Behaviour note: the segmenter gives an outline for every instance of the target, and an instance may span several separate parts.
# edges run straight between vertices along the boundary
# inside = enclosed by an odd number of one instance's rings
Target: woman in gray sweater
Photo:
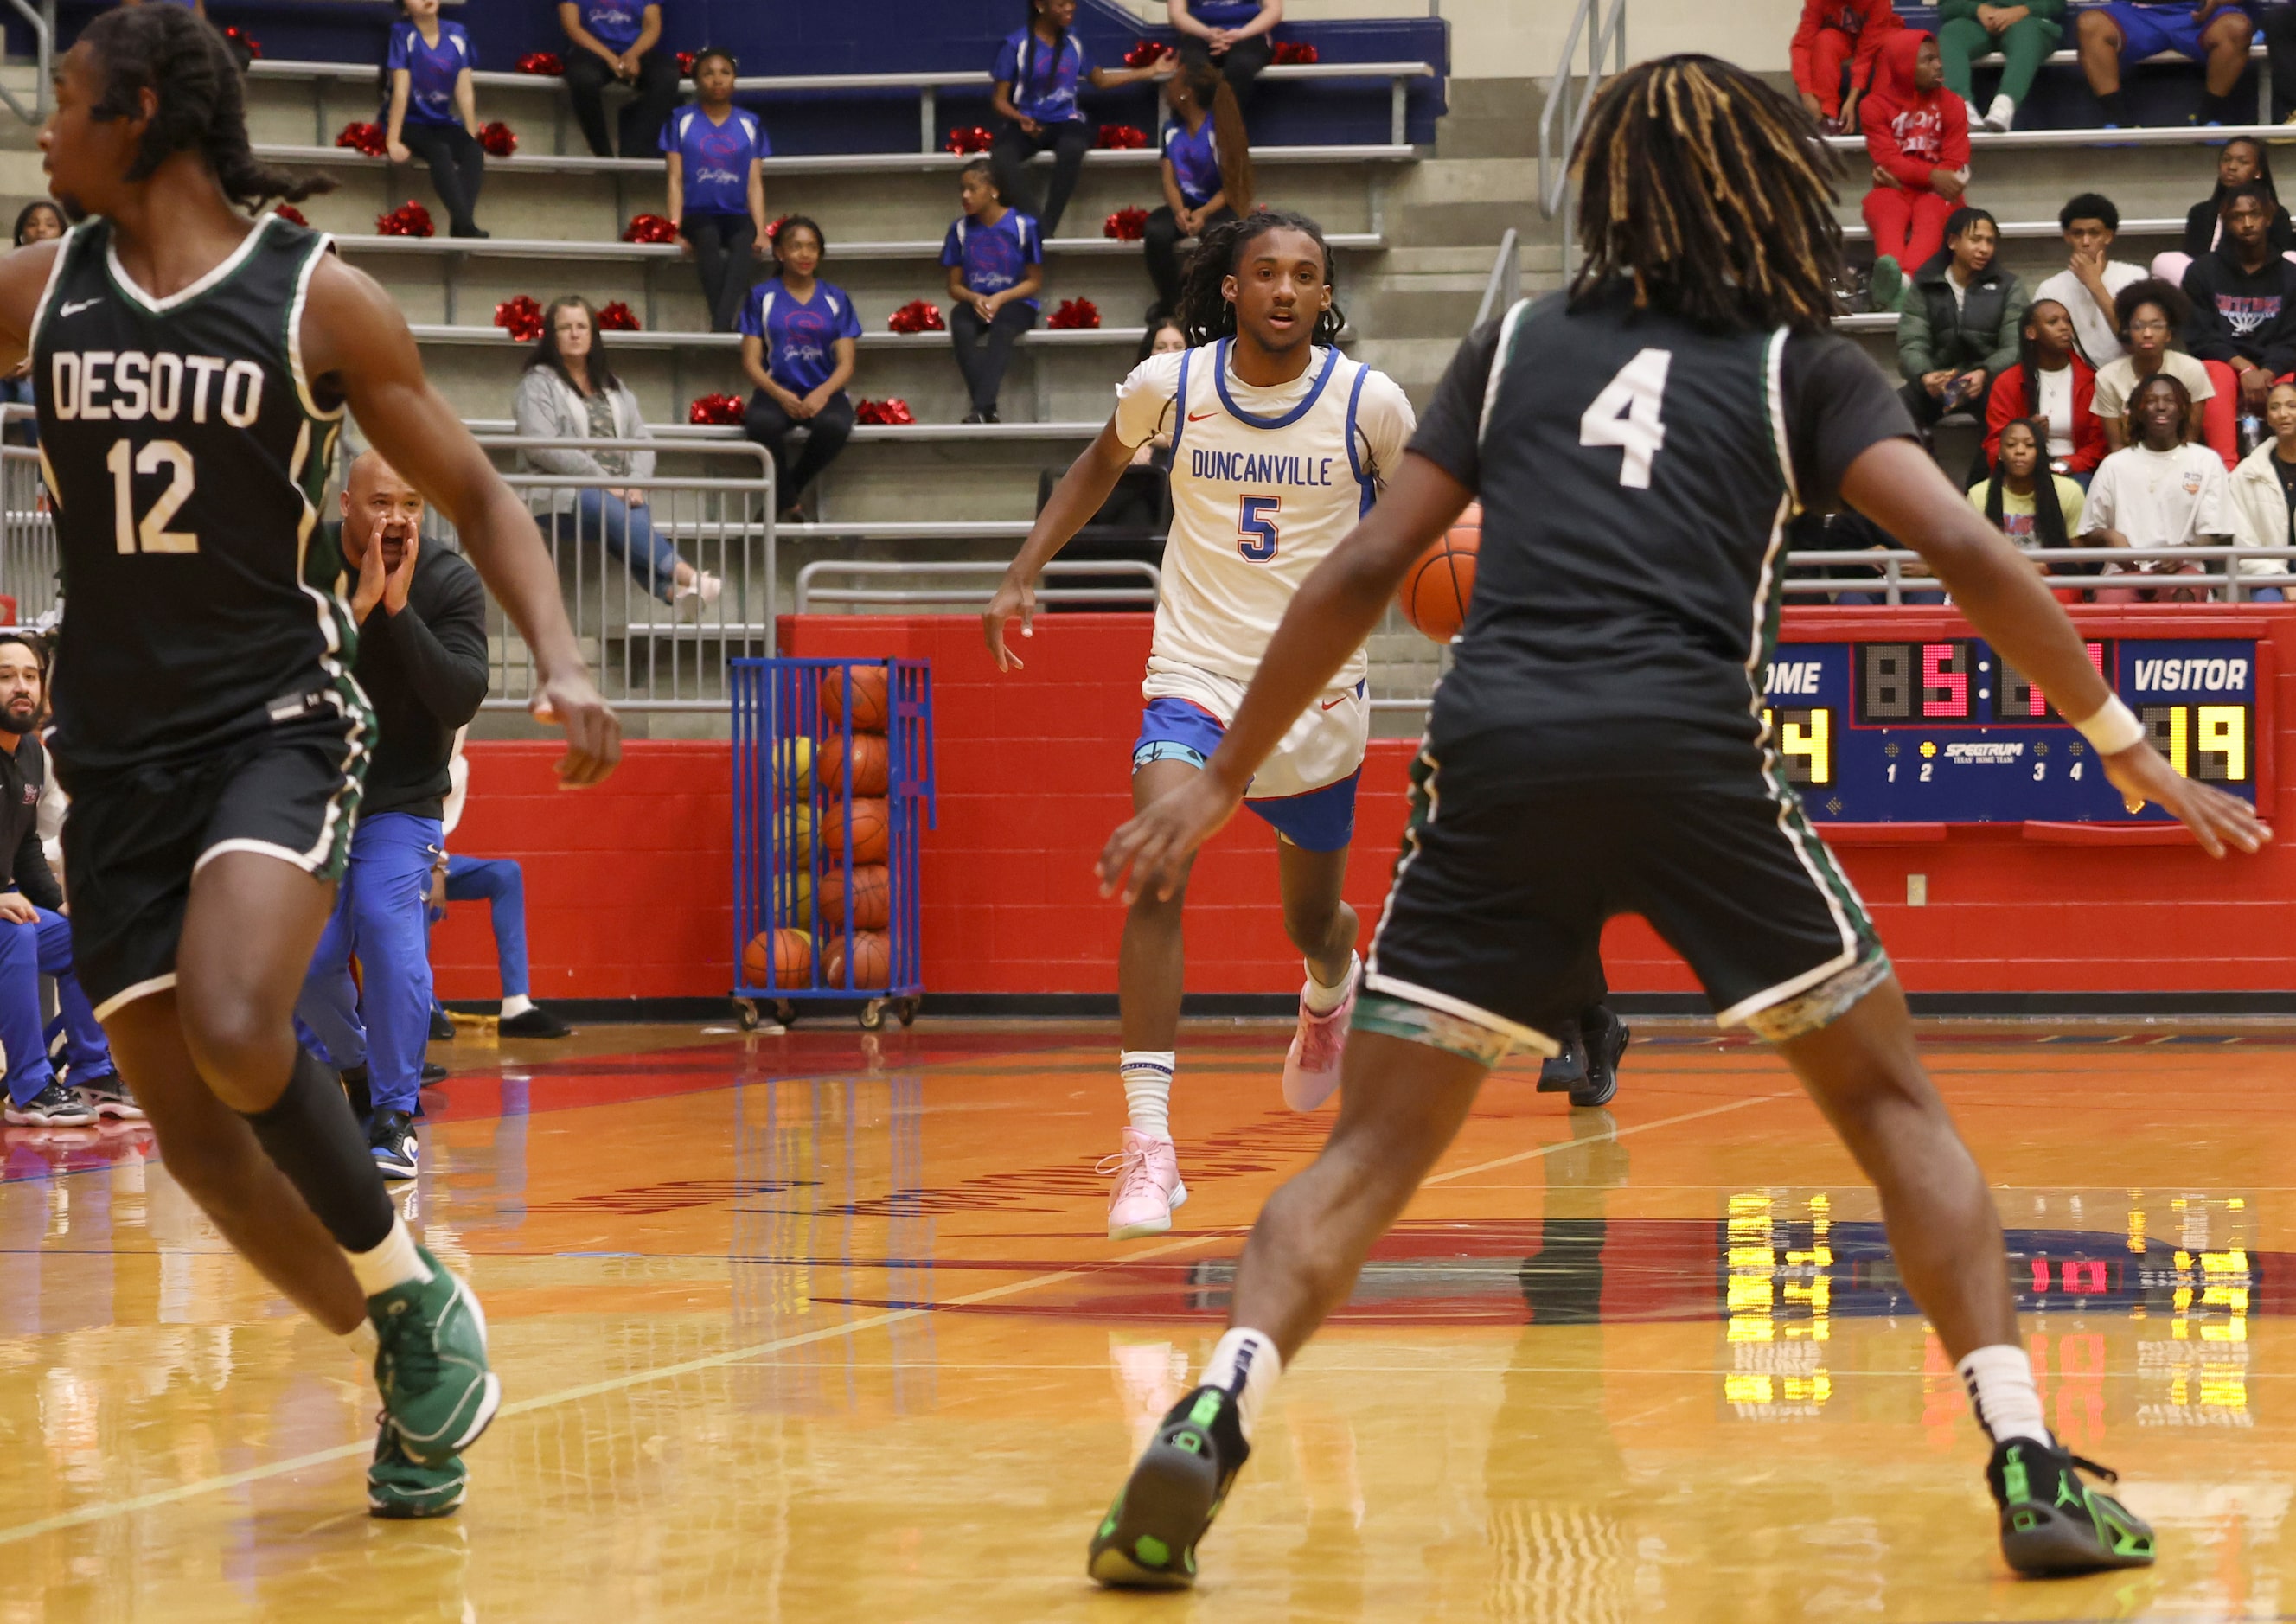
[[[611,373],[589,303],[577,295],[555,300],[545,312],[544,330],[521,376],[514,407],[517,432],[526,438],[651,439],[636,396]],[[665,603],[696,611],[718,598],[721,582],[681,559],[672,540],[654,529],[644,488],[586,485],[549,490],[554,538],[602,536],[608,552],[625,562],[639,586]],[[652,451],[588,451],[567,448],[523,450],[521,464],[532,471],[573,477],[650,479],[656,464]]]

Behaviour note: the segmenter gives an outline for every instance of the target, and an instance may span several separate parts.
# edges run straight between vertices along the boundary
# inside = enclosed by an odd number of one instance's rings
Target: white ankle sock
[[[431,1276],[403,1218],[394,1216],[390,1232],[380,1244],[367,1252],[344,1252],[364,1295],[370,1299],[406,1282],[427,1282]]]
[[[2022,1348],[2005,1343],[1975,1349],[1956,1366],[1969,1392],[1978,1421],[1996,1443],[2014,1438],[2029,1439],[2051,1448],[2056,1446],[2046,1425],[2028,1354]]]
[[[1307,964],[1307,982],[1302,1001],[1309,1013],[1319,1015],[1326,1014],[1339,1007],[1357,980],[1360,959],[1351,951],[1349,967],[1339,984],[1328,987],[1320,982],[1312,962]]]
[[[1119,1054],[1119,1076],[1126,1097],[1129,1125],[1138,1131],[1159,1137],[1169,1138],[1168,1105],[1177,1052],[1127,1051]]]
[[[501,1002],[500,1019],[513,1019],[534,1007],[531,998],[526,995],[505,996]]]
[[[1250,1441],[1259,1409],[1282,1373],[1283,1363],[1274,1340],[1262,1332],[1242,1327],[1232,1327],[1220,1338],[1199,1382],[1228,1390],[1236,1398],[1240,1427],[1246,1441]]]

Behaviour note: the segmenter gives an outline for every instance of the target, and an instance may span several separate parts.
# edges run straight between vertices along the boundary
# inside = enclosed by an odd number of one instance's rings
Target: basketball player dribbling
[[[1149,897],[1169,890],[1304,703],[1348,660],[1421,552],[1479,495],[1485,511],[1473,603],[1414,769],[1413,816],[1353,1017],[1338,1123],[1316,1161],[1270,1197],[1236,1269],[1229,1324],[1198,1386],[1174,1407],[1091,1540],[1088,1570],[1103,1584],[1170,1587],[1193,1582],[1196,1546],[1248,1456],[1253,1419],[1283,1366],[1350,1292],[1365,1257],[1457,1133],[1488,1071],[1513,1047],[1553,1054],[1554,1031],[1595,986],[1603,920],[1639,913],[1690,963],[1724,1025],[1742,1024],[1776,1046],[1879,1191],[1896,1267],[1965,1384],[1992,1452],[1985,1472],[2008,1565],[2033,1576],[2149,1564],[2153,1535],[2050,1434],[2019,1331],[1993,1196],[1921,1063],[1903,995],[1863,906],[1782,778],[1762,713],[1787,521],[1839,497],[1922,554],[1980,635],[2070,717],[2131,811],[2152,800],[2183,820],[2210,855],[2256,850],[2270,834],[2247,803],[2175,774],[2090,662],[2079,633],[2017,550],[1970,507],[1922,449],[1888,380],[1830,326],[1841,252],[1829,153],[1802,111],[1750,74],[1709,57],[1680,56],[1637,65],[1603,87],[1574,158],[1585,258],[1567,293],[1521,304],[1466,340],[1380,504],[1299,590],[1211,760],[1111,837],[1103,880]]]
[[[369,1476],[371,1510],[382,1516],[437,1516],[461,1503],[466,1448],[500,1405],[478,1301],[399,1219],[337,1079],[296,1044],[291,1014],[345,863],[374,720],[356,683],[343,564],[316,512],[348,408],[377,449],[455,521],[463,547],[533,651],[539,683],[534,709],[566,729],[562,783],[595,783],[619,759],[619,726],[586,673],[534,522],[427,381],[404,317],[381,288],[333,257],[326,238],[279,217],[239,212],[331,186],[265,167],[249,150],[239,75],[220,36],[185,9],[149,5],[99,14],[55,69],[56,108],[39,135],[52,190],[75,228],[0,261],[0,366],[29,351],[38,387],[40,449],[60,542],[66,602],[53,692],[53,756],[72,804],[62,834],[77,966],[125,1076],[151,1118],[168,1169],[245,1258],[307,1312],[339,1335],[372,1325],[383,1414]]]
[[[1040,570],[1103,505],[1138,446],[1169,432],[1173,512],[1131,780],[1136,808],[1144,807],[1198,773],[1216,745],[1296,587],[1371,506],[1415,424],[1408,401],[1392,380],[1340,354],[1329,251],[1315,222],[1295,214],[1258,212],[1206,233],[1184,287],[1178,320],[1193,348],[1148,358],[1119,387],[1117,412],[1055,489],[983,618],[987,642],[1001,669],[1020,665],[1004,636],[1015,617],[1027,637]],[[1357,915],[1341,897],[1370,719],[1361,636],[1352,652],[1294,712],[1280,745],[1259,765],[1243,803],[1275,831],[1285,932],[1306,957],[1307,980],[1283,1079],[1283,1096],[1294,1110],[1315,1110],[1333,1090],[1359,974]],[[1186,1194],[1168,1122],[1183,984],[1182,876],[1167,895],[1140,897],[1125,921],[1119,975],[1122,1036],[1119,1070],[1128,1108],[1107,1223],[1112,1240],[1164,1233]]]

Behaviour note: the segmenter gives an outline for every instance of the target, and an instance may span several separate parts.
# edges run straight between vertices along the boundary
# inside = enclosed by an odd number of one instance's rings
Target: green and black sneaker
[[[428,1282],[408,1283],[368,1299],[368,1309],[379,1338],[373,1372],[389,1421],[408,1456],[417,1464],[441,1468],[483,1434],[501,1403],[501,1382],[488,1368],[485,1318],[474,1295],[426,1248],[416,1249],[431,1273]]]
[[[2046,1448],[2027,1439],[2013,1439],[1997,1445],[1988,1469],[1988,1483],[2001,1511],[2001,1543],[2005,1560],[2017,1573],[2033,1577],[2061,1576],[2152,1564],[2156,1543],[2151,1528],[2111,1496],[2080,1480],[2079,1471],[2116,1482],[2113,1472],[2058,1448]]]
[[[422,1520],[445,1516],[458,1509],[463,1498],[468,1473],[459,1455],[448,1455],[441,1464],[425,1465],[406,1454],[387,1414],[381,1417],[375,1451],[368,1473],[369,1513],[380,1519]]]
[[[1183,1588],[1193,1586],[1196,1576],[1195,1547],[1214,1519],[1250,1448],[1242,1437],[1234,1397],[1225,1389],[1206,1385],[1187,1395],[1171,1410],[1097,1530],[1089,1547],[1088,1573],[1100,1585],[1118,1587]]]

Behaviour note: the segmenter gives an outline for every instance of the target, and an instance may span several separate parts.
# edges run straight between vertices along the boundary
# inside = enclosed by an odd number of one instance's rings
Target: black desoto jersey
[[[1571,309],[1561,294],[1520,305],[1464,342],[1410,447],[1480,494],[1485,514],[1474,589],[1454,669],[1442,679],[1430,720],[1431,745],[1502,729],[1520,741],[1507,754],[1529,783],[1681,777],[1757,764],[1763,677],[1775,629],[1786,524],[1800,506],[1829,506],[1846,467],[1874,443],[1913,431],[1889,381],[1849,342],[1827,333],[1709,331],[1656,311],[1636,311],[1623,282]]]
[[[156,299],[134,283],[116,257],[107,220],[85,222],[65,238],[34,318],[31,342],[42,456],[60,539],[65,608],[54,689],[54,753],[67,770],[94,774],[203,751],[261,725],[289,700],[324,693],[327,703],[365,710],[348,670],[354,650],[340,552],[326,537],[316,511],[345,412],[340,400],[318,397],[302,365],[299,324],[311,277],[329,245],[325,237],[267,214],[222,265],[174,295]]]

